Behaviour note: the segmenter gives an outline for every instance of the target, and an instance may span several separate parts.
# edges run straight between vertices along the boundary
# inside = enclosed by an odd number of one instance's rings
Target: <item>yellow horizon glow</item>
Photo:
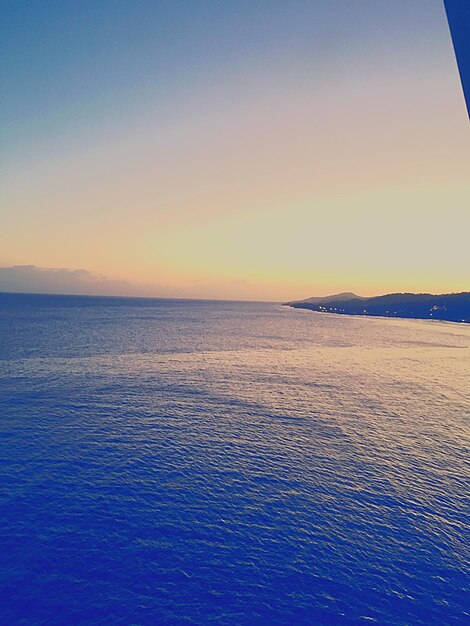
[[[446,64],[432,71],[395,75],[370,74],[360,87],[353,78],[318,87],[292,79],[288,89],[271,78],[258,89],[228,97],[224,90],[197,93],[191,102],[183,103],[163,121],[149,110],[146,116],[125,127],[106,129],[91,141],[55,142],[49,153],[24,160],[23,166],[4,174],[3,204],[10,208],[2,219],[0,264],[80,269],[131,283],[128,291],[151,295],[285,301],[350,290],[368,296],[393,291],[446,292],[468,290],[469,264],[466,240],[470,231],[470,139],[460,94],[456,69]]]

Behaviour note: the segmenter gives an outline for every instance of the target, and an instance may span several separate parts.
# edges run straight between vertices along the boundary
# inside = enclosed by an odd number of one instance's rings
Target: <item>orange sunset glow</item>
[[[400,3],[392,18],[391,9],[377,7],[366,22],[359,13],[348,32],[336,13],[323,6],[318,21],[310,21],[308,4],[284,27],[282,6],[262,39],[247,25],[230,26],[230,15],[219,15],[222,29],[241,38],[241,51],[236,55],[220,34],[193,33],[188,40],[145,39],[145,54],[130,48],[124,64],[100,50],[94,68],[83,49],[72,49],[59,68],[48,58],[55,52],[34,39],[29,45],[51,67],[43,69],[48,87],[36,93],[20,71],[19,88],[30,89],[35,110],[26,108],[7,110],[14,132],[6,132],[9,161],[2,169],[2,228],[0,234],[0,261],[7,290],[21,288],[19,266],[31,266],[38,290],[59,269],[65,273],[83,270],[81,285],[63,283],[64,291],[97,290],[107,294],[283,300],[350,289],[365,295],[397,290],[440,292],[464,290],[469,273],[468,258],[464,254],[469,223],[470,189],[470,142],[460,83],[442,6],[431,1],[424,23],[408,29],[413,8]]]

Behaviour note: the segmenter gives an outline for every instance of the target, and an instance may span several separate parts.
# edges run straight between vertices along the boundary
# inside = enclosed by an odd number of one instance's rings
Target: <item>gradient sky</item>
[[[16,290],[284,300],[351,290],[365,295],[405,290],[439,292],[469,290],[470,174],[470,129],[442,0],[278,0],[35,1],[2,1],[0,25],[1,213],[0,244],[0,289]]]

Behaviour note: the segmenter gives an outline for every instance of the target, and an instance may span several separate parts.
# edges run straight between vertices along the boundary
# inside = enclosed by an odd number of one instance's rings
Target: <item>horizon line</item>
[[[235,302],[258,303],[263,303],[282,304],[282,301],[272,300],[258,300],[236,299],[210,298],[180,297],[151,296],[139,295],[125,295],[72,293],[62,293],[14,291],[8,291],[0,290],[0,296],[5,295],[16,295],[39,296],[75,297],[82,298],[86,297],[95,298],[120,299],[158,300],[181,301],[193,301],[216,302]]]
[[[340,292],[336,294],[329,294],[326,296],[310,296],[301,300],[259,300],[228,298],[210,298],[153,296],[139,295],[88,294],[84,293],[62,293],[19,291],[8,291],[0,290],[0,295],[15,295],[61,297],[73,297],[84,298],[84,297],[113,299],[152,300],[183,301],[216,302],[232,302],[263,303],[278,304],[283,305],[298,302],[302,302],[312,297],[333,297],[345,292]],[[376,298],[388,295],[421,295],[440,296],[470,294],[470,290],[465,291],[454,291],[441,293],[403,291],[396,291],[370,296],[361,296],[352,292],[355,296],[366,299]]]

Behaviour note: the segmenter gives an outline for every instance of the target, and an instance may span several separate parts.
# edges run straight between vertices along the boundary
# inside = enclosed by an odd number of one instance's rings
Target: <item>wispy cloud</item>
[[[189,298],[231,298],[233,287],[237,288],[241,298],[250,299],[257,299],[257,289],[249,281],[237,280],[213,282],[199,279],[194,280],[183,285],[175,286],[159,283],[146,284],[111,278],[97,274],[85,269],[50,268],[33,265],[14,265],[0,267],[0,292],[99,295]]]
[[[96,275],[86,269],[48,268],[38,267],[34,265],[16,265],[8,267],[0,267],[0,291],[9,292],[50,293],[97,295],[150,295],[149,288],[137,286],[127,281],[111,279],[104,276]]]

